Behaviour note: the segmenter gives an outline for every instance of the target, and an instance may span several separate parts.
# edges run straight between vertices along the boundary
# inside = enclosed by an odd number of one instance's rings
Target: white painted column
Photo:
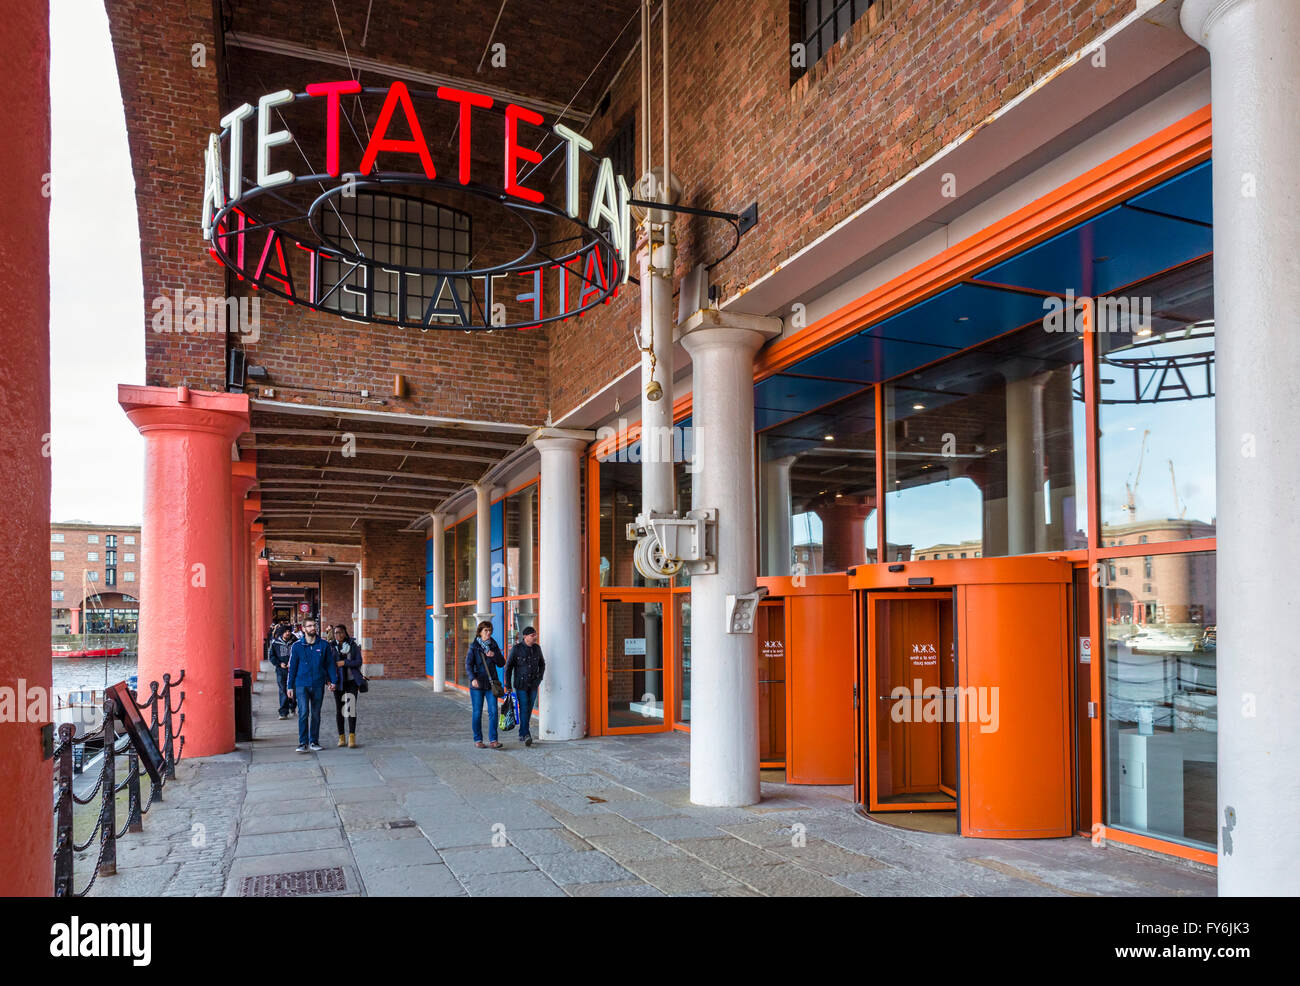
[[[476,581],[476,620],[480,622],[492,620],[491,605],[491,566],[490,487],[483,483],[475,483],[474,487],[476,496],[476,541],[475,545]],[[495,635],[499,642],[504,641],[503,628],[495,628]]]
[[[539,692],[541,740],[581,739],[587,732],[587,679],[583,657],[584,623],[582,601],[582,564],[579,487],[580,457],[592,437],[591,433],[542,428],[530,438],[540,454],[539,522],[540,526],[539,639],[548,666]]]
[[[432,513],[430,521],[430,532],[432,537],[431,552],[432,606],[431,615],[434,650],[432,674],[434,690],[439,693],[445,690],[446,674],[446,639],[445,626],[446,622],[445,575],[445,537],[446,515],[442,513]]]
[[[753,357],[766,338],[779,333],[780,320],[704,309],[682,325],[681,339],[693,362],[693,422],[696,456],[692,498],[697,509],[717,509],[717,574],[694,573],[691,578],[692,634],[692,728],[690,742],[690,796],[693,803],[711,806],[744,806],[760,801],[756,640],[753,633],[727,633],[726,596],[756,590],[756,505],[754,477]]]
[[[1300,336],[1293,323],[1300,304],[1300,190],[1293,171],[1300,152],[1300,5],[1291,0],[1185,0],[1180,18],[1187,35],[1210,50],[1213,117],[1213,178],[1216,341],[1216,426],[1218,669],[1218,890],[1224,896],[1295,896],[1300,888],[1300,668],[1288,642],[1300,620],[1300,600],[1285,570],[1285,558],[1300,542],[1300,456],[1296,452],[1295,373],[1300,364]]]
[[[786,456],[764,462],[762,466],[764,523],[763,540],[765,547],[765,574],[769,576],[788,576],[793,574],[791,468],[796,460],[796,456]]]

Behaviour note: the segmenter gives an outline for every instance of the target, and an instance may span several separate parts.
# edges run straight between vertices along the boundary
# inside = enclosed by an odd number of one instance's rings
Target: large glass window
[[[1214,848],[1216,841],[1217,731],[1216,569],[1214,552],[1152,556],[1153,575],[1145,586],[1137,566],[1102,589],[1106,647],[1107,824]]]
[[[1214,373],[1214,328],[1212,263],[1208,257],[1125,290],[1126,298],[1098,302],[1099,405],[1102,536],[1112,543],[1152,543],[1215,536]]]
[[[1086,547],[1084,408],[1082,380],[1083,341],[1076,333],[1051,333],[1037,323],[915,373],[885,389],[887,559],[891,561],[916,557],[1000,556]]]
[[[636,570],[633,560],[634,542],[626,540],[626,525],[633,522],[640,510],[641,496],[641,466],[639,462],[639,442],[632,445],[633,457],[623,453],[621,458],[635,457],[637,461],[618,461],[611,459],[600,463],[599,536],[599,577],[601,586],[644,586],[647,580]]]
[[[475,518],[472,516],[460,522],[455,527],[456,587],[455,602],[476,602],[476,527]]]
[[[774,427],[760,435],[759,474],[761,573],[769,577],[844,571],[856,565],[876,561],[877,535],[874,391],[868,389],[845,400]]]
[[[520,490],[506,498],[504,515],[506,556],[506,596],[528,595],[538,592],[539,538],[538,487],[535,483]]]

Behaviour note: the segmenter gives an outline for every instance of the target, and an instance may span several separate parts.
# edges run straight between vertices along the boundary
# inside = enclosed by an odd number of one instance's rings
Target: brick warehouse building
[[[760,763],[784,765],[790,783],[851,783],[862,811],[946,810],[964,836],[1088,836],[1217,864],[1223,893],[1294,892],[1300,841],[1280,820],[1295,812],[1296,670],[1270,643],[1284,634],[1296,605],[1259,562],[1300,541],[1289,499],[1299,477],[1287,427],[1296,342],[1281,320],[1300,298],[1293,245],[1300,211],[1284,165],[1296,148],[1298,10],[1282,0],[807,4],[655,4],[638,32],[636,2],[577,3],[559,22],[544,4],[513,3],[494,29],[477,6],[446,4],[428,31],[415,4],[319,6],[194,3],[108,3],[137,184],[147,314],[189,298],[259,297],[257,332],[168,331],[166,319],[148,324],[146,380],[120,392],[148,447],[141,665],[182,614],[213,646],[186,669],[212,696],[194,707],[196,753],[230,750],[229,669],[248,665],[271,603],[269,563],[283,541],[358,552],[356,631],[382,672],[461,687],[458,657],[477,617],[491,614],[505,643],[525,619],[539,625],[552,669],[542,695],[542,738],[689,729],[692,799],[705,805],[754,803]],[[539,121],[515,144],[557,154],[518,184],[562,205],[529,226],[511,199],[412,182],[418,204],[368,185],[331,220],[372,263],[331,271],[348,284],[328,303],[230,211],[205,243],[203,150],[223,118],[273,92],[356,78],[374,90],[340,100],[350,170],[377,130],[396,86],[461,88],[568,124],[648,199],[655,189],[634,179],[669,156],[660,140],[663,51],[677,205],[734,216],[639,210],[630,281],[612,296],[613,249],[554,257],[503,292],[501,321],[538,327],[465,333],[440,302],[453,278],[405,269],[477,270],[563,241],[564,147]],[[330,138],[323,96],[262,104],[260,185],[299,161],[324,183]],[[1001,688],[1002,727],[986,734],[970,722],[897,722],[876,698],[917,679],[928,688]],[[1108,562],[1159,555],[1166,617],[1140,647],[1117,628]],[[668,470],[640,440],[638,421],[678,423],[694,457]],[[488,117],[459,163],[476,173],[499,169],[504,118]],[[429,110],[427,143],[440,171],[455,174],[458,130]],[[980,558],[913,561],[900,546],[975,542]],[[423,166],[413,133],[406,150],[380,148],[380,175]],[[1152,458],[1168,458],[1172,497],[1140,470],[1150,434]],[[408,289],[437,327],[378,322],[404,313]],[[567,277],[579,298],[599,280],[596,305],[574,316]],[[279,196],[288,212],[310,205],[301,181]],[[1184,535],[1120,544],[1143,524]],[[208,251],[253,246],[224,269]],[[294,146],[269,143],[272,125],[292,129]],[[796,544],[825,570],[798,570]],[[642,528],[636,559],[624,530]]]
[[[140,526],[100,525],[72,521],[50,523],[51,633],[108,632],[135,632],[141,584],[138,580],[139,560],[143,548]]]

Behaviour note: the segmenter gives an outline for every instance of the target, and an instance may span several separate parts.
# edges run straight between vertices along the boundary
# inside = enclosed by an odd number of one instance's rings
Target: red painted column
[[[119,385],[119,402],[145,439],[145,490],[140,569],[139,680],[142,687],[170,672],[174,680],[184,668],[186,756],[208,756],[234,750],[231,537],[231,443],[249,427],[247,396],[172,388]]]
[[[248,535],[245,518],[245,497],[257,482],[254,463],[242,462],[231,462],[231,576],[232,598],[230,626],[234,643],[234,667],[254,671],[256,666],[250,664],[248,655],[249,615],[247,580],[248,556]]]
[[[8,645],[0,649],[0,686],[48,695],[52,679],[48,646],[51,599],[40,573],[48,565],[51,474],[48,447],[50,416],[48,197],[49,147],[49,9],[45,0],[8,5],[0,22],[0,46],[7,53],[0,74],[5,94],[5,138],[0,143],[0,175],[4,175],[6,202],[0,210],[0,293],[4,298],[4,345],[0,355],[0,433],[5,436],[5,508],[0,513],[0,538],[11,561],[0,576]],[[0,896],[50,896],[53,891],[52,769],[42,752],[41,729],[50,720],[28,722],[26,702],[21,721],[0,722],[0,821],[4,852],[0,865]]]
[[[71,621],[70,628],[70,633],[75,635],[81,633],[81,616],[82,612],[81,607],[75,607],[70,610],[70,617]]]

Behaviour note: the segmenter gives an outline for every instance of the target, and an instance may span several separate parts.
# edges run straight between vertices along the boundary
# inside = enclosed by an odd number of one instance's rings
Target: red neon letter
[[[306,92],[312,96],[327,96],[326,115],[326,170],[329,175],[337,177],[339,173],[338,151],[339,147],[339,130],[338,117],[341,95],[359,93],[362,88],[359,81],[350,80],[306,85]]]
[[[505,190],[507,194],[535,203],[541,203],[544,197],[542,193],[517,184],[517,161],[522,160],[540,164],[542,158],[540,152],[521,147],[517,141],[517,122],[521,120],[535,126],[542,125],[543,117],[539,114],[510,103],[505,110]]]
[[[468,184],[470,180],[471,127],[471,108],[476,106],[482,108],[490,108],[494,102],[491,97],[473,93],[450,87],[441,86],[436,90],[438,98],[458,103],[460,107],[459,112],[459,183],[463,185]]]
[[[373,133],[362,160],[360,170],[362,174],[369,174],[373,169],[377,155],[381,151],[395,151],[418,154],[427,178],[432,179],[436,177],[436,172],[412,105],[408,90],[404,83],[396,80],[390,87]],[[385,136],[395,108],[400,103],[411,131],[412,139],[402,140]]]

